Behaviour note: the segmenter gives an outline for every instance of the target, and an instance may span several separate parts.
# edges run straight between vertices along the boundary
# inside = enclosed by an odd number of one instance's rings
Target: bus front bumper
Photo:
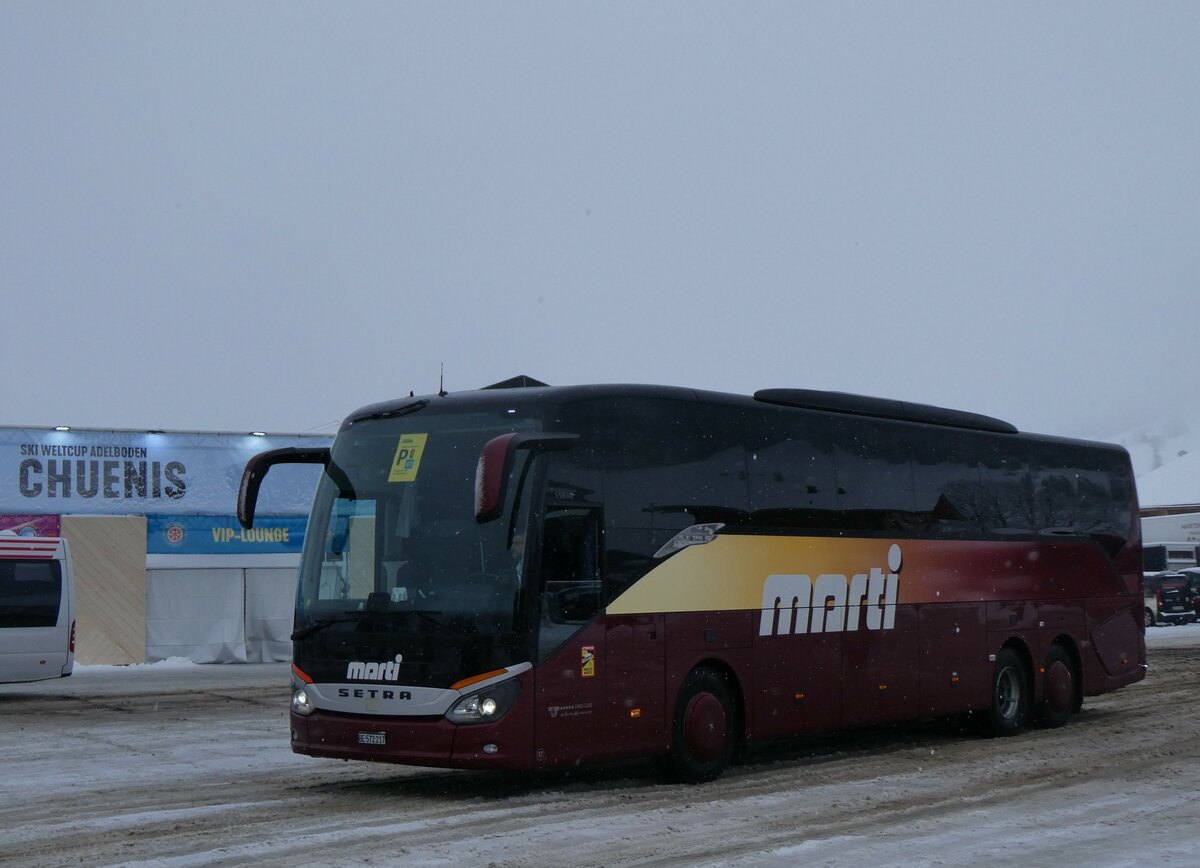
[[[334,713],[318,710],[307,717],[291,712],[291,747],[294,752],[312,756],[448,768],[503,769],[528,768],[532,761],[531,733],[520,725],[519,715],[510,713],[495,723],[472,725],[454,724],[442,717],[404,718]]]

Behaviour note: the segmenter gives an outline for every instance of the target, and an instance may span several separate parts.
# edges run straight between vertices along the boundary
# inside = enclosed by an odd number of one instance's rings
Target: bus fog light
[[[497,745],[493,743],[488,743],[483,746],[483,752],[487,754],[493,754],[497,753],[499,749]]]
[[[291,705],[293,712],[303,716],[311,715],[315,710],[310,698],[305,688],[301,687],[296,689],[293,693]]]

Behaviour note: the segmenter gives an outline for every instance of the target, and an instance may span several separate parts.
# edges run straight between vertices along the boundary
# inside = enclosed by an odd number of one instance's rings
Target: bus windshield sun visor
[[[475,483],[475,518],[478,523],[483,524],[499,518],[503,511],[506,483],[511,471],[515,455],[518,450],[526,450],[536,454],[551,451],[565,451],[575,448],[580,435],[569,433],[522,434],[513,432],[497,436],[484,445],[477,465]]]

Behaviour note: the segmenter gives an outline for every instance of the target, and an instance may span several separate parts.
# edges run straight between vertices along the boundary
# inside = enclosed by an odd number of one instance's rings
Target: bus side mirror
[[[580,435],[568,433],[525,434],[510,433],[495,437],[484,446],[477,465],[475,483],[475,519],[481,524],[495,520],[502,514],[506,490],[506,482],[511,470],[517,450],[528,450],[535,453],[554,451],[564,451],[574,448]]]
[[[270,468],[278,464],[321,464],[327,467],[330,460],[330,449],[326,447],[286,447],[259,453],[249,459],[244,470],[238,495],[237,516],[241,525],[249,530],[252,526],[258,495],[262,482]]]

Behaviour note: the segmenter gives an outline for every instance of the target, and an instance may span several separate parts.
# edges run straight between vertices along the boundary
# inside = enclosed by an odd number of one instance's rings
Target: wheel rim
[[[1052,712],[1056,714],[1066,714],[1070,712],[1073,702],[1073,679],[1071,669],[1064,661],[1056,660],[1048,668],[1046,674],[1046,702]]]
[[[1021,697],[1020,693],[1021,689],[1018,675],[1014,667],[1009,666],[1002,670],[997,679],[995,695],[995,707],[1000,718],[1007,721],[1016,718],[1019,709]]]
[[[690,754],[701,762],[709,762],[719,756],[726,741],[727,721],[725,710],[720,701],[712,693],[701,693],[691,699],[684,714],[684,735]]]

